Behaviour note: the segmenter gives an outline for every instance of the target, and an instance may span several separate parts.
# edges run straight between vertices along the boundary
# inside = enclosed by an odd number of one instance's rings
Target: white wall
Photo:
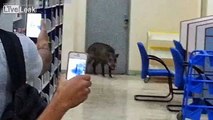
[[[207,11],[206,9],[207,15],[213,15],[213,0],[208,0],[207,3]]]
[[[213,0],[202,0],[202,16],[206,16],[213,15]]]
[[[131,0],[131,17],[130,22],[131,20],[130,27],[130,42],[129,61],[129,69],[132,70],[140,70],[141,68],[141,59],[139,55],[138,49],[136,45],[137,41],[141,41],[145,44],[146,44],[147,36],[147,31],[152,30],[150,31],[167,32],[179,32],[179,29],[180,21],[192,18],[198,17],[200,16],[201,2],[200,0]]]
[[[65,70],[67,66],[68,55],[69,51],[78,51],[83,52],[85,47],[85,35],[86,17],[86,0],[71,0],[71,2],[65,3],[64,14],[64,27],[63,31],[64,31],[63,35],[63,39],[62,56],[62,70]]]
[[[140,40],[146,43],[146,36],[148,30],[160,31],[167,32],[179,32],[179,24],[181,20],[189,19],[200,16],[201,6],[200,0],[131,0],[131,7],[130,30],[130,44],[129,49],[130,47],[129,54],[129,70],[140,70],[141,62],[140,58],[136,44]],[[67,59],[68,52],[72,50],[80,51],[84,51],[85,43],[86,18],[86,0],[71,0],[71,4],[65,4],[64,25],[64,30],[62,56],[62,69],[66,69]]]

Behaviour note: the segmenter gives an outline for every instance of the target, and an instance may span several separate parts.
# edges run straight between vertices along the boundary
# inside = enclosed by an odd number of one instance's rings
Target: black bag
[[[1,120],[36,120],[38,117],[43,111],[47,105],[47,102],[45,98],[41,97],[37,90],[33,87],[27,84],[26,83],[26,74],[24,56],[22,46],[18,37],[13,33],[5,31],[0,29],[0,37],[6,54],[7,62],[9,69],[10,76],[11,80],[11,92],[13,96],[12,100],[13,101],[7,105],[1,117]]]

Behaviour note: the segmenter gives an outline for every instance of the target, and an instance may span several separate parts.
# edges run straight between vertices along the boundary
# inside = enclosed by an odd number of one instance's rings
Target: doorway
[[[86,41],[86,49],[92,44],[96,42],[99,42],[107,44],[111,46],[115,49],[115,52],[119,54],[119,56],[117,60],[117,65],[116,70],[112,72],[118,74],[126,74],[128,70],[128,66],[129,36],[129,30],[130,4],[130,0],[87,0],[87,10]],[[100,73],[100,66],[97,66],[97,72]],[[106,72],[109,70],[105,70]]]

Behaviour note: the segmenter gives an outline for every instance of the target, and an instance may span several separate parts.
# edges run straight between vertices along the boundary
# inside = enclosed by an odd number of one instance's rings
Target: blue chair
[[[182,57],[181,59],[185,60],[184,61],[184,65],[187,66],[188,66],[188,63],[186,57],[187,57],[186,53],[187,53],[185,49],[183,47],[179,41],[173,40],[174,45],[176,49]],[[194,66],[193,65],[193,69],[195,69],[199,74],[200,72],[200,74],[204,72],[198,68]],[[194,52],[196,52],[195,50]]]
[[[184,76],[185,67],[188,67],[188,62],[185,61],[186,59],[185,60],[186,56],[186,51],[178,41],[174,40],[175,48],[171,48],[170,50],[174,61],[175,70],[174,83],[177,88],[179,88],[183,89],[184,85],[184,80],[185,78],[184,79],[185,74]],[[192,66],[194,70],[200,74],[203,74],[204,72],[202,70],[195,66]]]
[[[166,65],[161,59],[157,57],[152,55],[148,55],[144,46],[143,43],[139,42],[137,44],[140,52],[142,63],[141,78],[145,80],[145,82],[147,82],[147,78],[154,76],[163,76],[168,77],[169,93],[165,96],[161,96],[145,95],[135,95],[135,100],[138,101],[149,101],[164,102],[168,102],[172,100],[173,98],[172,81],[172,77],[174,76],[172,72],[170,72],[170,71]],[[149,69],[149,64],[150,60],[156,61],[163,65],[165,69]],[[149,99],[144,99],[143,98],[147,98]],[[152,99],[150,99],[148,98],[150,98],[154,98]]]
[[[183,47],[179,41],[173,40],[174,45],[175,47],[179,52],[183,58],[184,62],[186,59],[186,51]]]
[[[176,93],[175,90],[182,90],[184,89],[185,79],[186,78],[185,75],[185,68],[188,67],[188,63],[185,62],[183,56],[179,51],[180,50],[174,49],[176,48],[171,48],[170,50],[172,55],[175,69],[175,73],[173,82],[174,84],[177,88],[178,89],[173,88],[173,94],[179,94],[181,93]],[[167,105],[167,109],[170,111],[175,112],[179,112],[181,109],[182,105],[177,105],[173,104],[175,105]],[[203,74],[204,72],[195,66],[192,66],[195,71],[200,74]],[[180,108],[178,109],[171,109],[173,108]]]
[[[175,48],[171,48],[170,50],[172,55],[175,69],[175,73],[173,82],[174,84],[177,88],[178,89],[173,88],[173,89],[173,94],[178,94],[174,92],[174,90],[183,90],[185,81],[185,76],[184,71],[185,73],[185,66],[188,64],[185,64],[183,57],[180,52],[176,49]],[[181,109],[182,105],[178,105],[174,104],[173,105],[169,104],[171,105],[167,105],[167,109],[172,112],[179,112]],[[178,108],[180,109],[177,109]]]
[[[140,52],[142,63],[142,65],[141,78],[144,79],[145,82],[149,82],[147,81],[151,78],[149,77],[156,76],[164,76],[168,77],[169,76],[173,76],[173,75],[170,71],[166,65],[161,59],[157,57],[152,55],[148,55],[144,46],[143,43],[139,42],[137,44]],[[153,60],[158,62],[163,65],[165,69],[149,69],[149,64],[150,60]]]
[[[173,81],[175,86],[180,89],[183,89],[185,80],[184,81],[185,77],[184,79],[184,73],[185,69],[184,71],[186,65],[183,58],[181,54],[177,49],[173,48],[170,49],[172,55],[175,69],[174,81]]]

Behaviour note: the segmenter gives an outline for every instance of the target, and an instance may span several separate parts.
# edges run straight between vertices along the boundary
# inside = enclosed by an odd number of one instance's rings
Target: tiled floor
[[[133,99],[135,94],[142,94],[146,93],[151,94],[159,93],[159,94],[163,93],[167,93],[168,86],[164,83],[155,82],[143,83],[139,76],[115,76],[111,79],[107,77],[105,78],[98,76],[92,76],[93,85],[91,89],[92,91],[87,101],[81,105],[76,108],[71,110],[64,116],[63,120],[176,120],[176,113],[169,112],[166,108],[167,103],[145,102],[138,102]],[[176,97],[171,103],[181,103],[181,97]]]

